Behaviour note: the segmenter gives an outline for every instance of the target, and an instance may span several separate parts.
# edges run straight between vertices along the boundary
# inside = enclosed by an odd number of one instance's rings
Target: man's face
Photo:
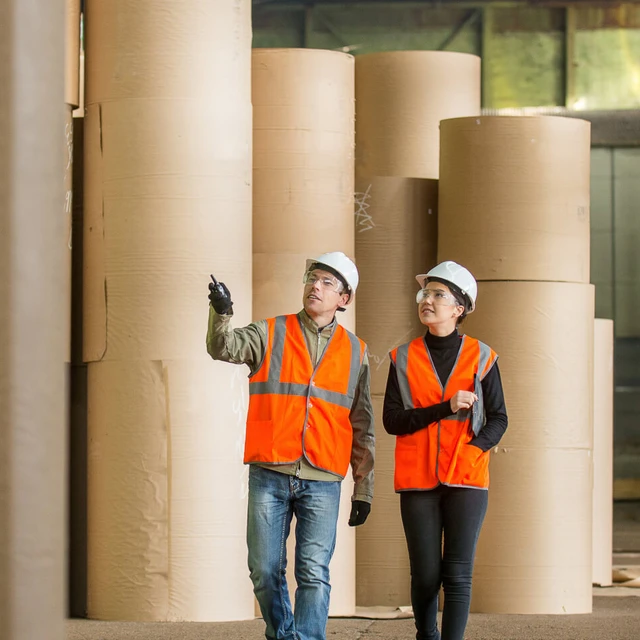
[[[346,305],[348,300],[348,294],[343,291],[343,285],[335,276],[328,272],[321,269],[316,269],[305,274],[305,281],[303,297],[303,305],[305,310],[312,317],[331,312],[335,313],[338,307]]]

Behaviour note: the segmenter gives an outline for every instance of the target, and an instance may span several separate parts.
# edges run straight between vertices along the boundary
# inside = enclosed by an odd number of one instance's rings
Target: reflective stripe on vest
[[[312,364],[300,318],[296,314],[267,320],[268,337],[264,360],[250,380],[249,388],[250,396],[245,447],[245,462],[289,463],[300,459],[304,453],[313,466],[345,476],[350,459],[352,435],[349,413],[354,399],[364,355],[365,344],[338,324],[332,334],[316,366]]]
[[[488,453],[468,444],[474,436],[478,434],[484,423],[484,413],[481,383],[497,359],[497,355],[485,344],[467,336],[463,336],[458,354],[448,380],[442,382],[439,378],[424,338],[419,338],[392,351],[391,358],[395,365],[400,392],[404,408],[409,409],[424,407],[447,401],[459,390],[475,391],[479,398],[472,410],[461,411],[410,435],[396,437],[396,463],[395,484],[396,490],[429,489],[440,483],[452,486],[470,486],[484,488],[488,486]]]

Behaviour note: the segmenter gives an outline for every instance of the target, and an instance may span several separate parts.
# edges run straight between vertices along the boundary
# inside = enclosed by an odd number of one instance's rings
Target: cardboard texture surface
[[[614,324],[612,320],[596,319],[594,330],[594,396],[593,418],[594,431],[593,464],[593,583],[602,586],[610,586],[612,582],[613,524],[613,442],[614,338]]]
[[[245,135],[233,129],[234,118],[243,119],[248,106],[246,100],[252,80],[247,68],[251,39],[250,2],[246,0],[233,0],[229,2],[212,2],[197,0],[189,3],[190,11],[186,11],[184,4],[170,0],[142,0],[124,5],[117,0],[88,3],[86,25],[86,105],[108,101],[136,101],[140,99],[171,100],[179,103],[186,99],[197,99],[208,102],[210,121],[202,133],[215,131],[245,145]],[[209,152],[217,155],[225,150],[221,140],[216,140]],[[222,86],[224,99],[220,99]],[[218,117],[222,111],[226,118]]]
[[[66,635],[63,623],[65,611],[65,539],[66,386],[64,361],[68,358],[68,275],[65,271],[66,220],[63,214],[65,161],[63,152],[65,120],[63,86],[64,55],[62,3],[3,1],[0,22],[0,248],[0,486],[0,638],[4,640],[63,640]]]
[[[382,423],[383,396],[377,395],[372,397],[376,426],[376,474],[375,497],[371,513],[366,523],[357,531],[356,548],[356,600],[359,607],[392,607],[396,609],[411,606],[409,557],[400,514],[400,505],[399,496],[395,493],[393,483],[395,462],[394,457],[396,437],[386,433]]]
[[[305,260],[329,251],[342,251],[353,258],[354,250],[353,210],[354,186],[353,166],[354,124],[354,65],[352,56],[332,51],[290,49],[254,49],[252,54],[253,146],[253,220],[254,288],[253,319],[260,319],[300,309]]]
[[[67,301],[65,308],[67,330],[66,333],[65,362],[70,362],[71,358],[71,275],[72,253],[72,229],[73,207],[73,173],[74,151],[74,131],[72,113],[72,107],[65,104],[64,139],[63,155],[64,161],[64,201],[65,237],[64,296]]]
[[[419,321],[415,297],[419,287],[414,276],[435,266],[437,249],[437,181],[406,178],[356,176],[356,259],[360,274],[357,329],[359,336],[368,344],[371,369],[371,393],[384,395],[389,366],[388,354],[391,349],[424,333],[425,329]]]
[[[65,103],[73,107],[79,107],[80,61],[80,0],[65,0],[65,87],[64,91],[65,95]]]
[[[361,55],[356,57],[356,102],[357,120],[356,143],[356,171],[368,175],[439,179],[439,124],[442,119],[480,115],[480,58],[469,54],[433,51],[401,51]]]
[[[592,457],[590,449],[542,449],[505,447],[501,444],[492,452],[490,468],[491,482],[488,512],[480,535],[474,568],[472,611],[486,613],[542,614],[569,614],[590,613],[592,608],[591,528],[592,510]]]
[[[303,277],[306,260],[328,251],[342,251],[353,258],[354,252],[353,205],[354,197],[354,57],[339,52],[305,49],[253,49],[252,56],[253,147],[253,319],[257,320],[285,313],[295,313],[302,307]],[[343,482],[336,548],[330,567],[332,588],[330,615],[351,615],[355,610],[355,531],[347,526],[353,483],[349,478]],[[294,594],[293,560],[294,538],[293,532],[288,543],[289,563],[287,577],[292,598]],[[348,329],[355,331],[355,307],[353,303],[338,319]]]
[[[131,620],[238,620],[253,617],[253,601],[246,563],[246,496],[248,488],[248,468],[242,464],[245,416],[248,397],[243,370],[219,363],[183,360],[179,361],[141,361],[90,363],[88,370],[88,438],[89,442],[88,523],[88,617]],[[230,401],[217,402],[213,390],[221,397]]]
[[[509,420],[509,426],[500,444],[511,447],[544,449],[549,448],[569,448],[592,449],[591,414],[594,286],[590,285],[540,282],[480,282],[478,288],[477,310],[468,316],[461,328],[465,333],[486,343],[497,352]]]
[[[183,3],[146,0],[124,4],[115,0],[87,5],[84,238],[84,358],[88,366],[89,496],[89,615],[94,618],[128,620],[235,620],[253,618],[253,599],[246,563],[246,468],[241,464],[247,401],[246,371],[209,360],[205,346],[208,308],[207,285],[212,271],[233,293],[236,327],[249,323],[251,303],[251,49],[250,2],[191,2],[187,11]]]
[[[593,285],[541,282],[479,282],[478,307],[463,326],[466,333],[488,343],[498,354],[510,427],[492,455],[489,509],[480,538],[475,567],[472,610],[487,613],[585,613],[591,611],[592,491]]]
[[[466,266],[478,280],[508,280],[589,282],[590,270],[589,221],[590,183],[590,123],[578,119],[546,116],[534,117],[489,117],[450,119],[441,123],[438,260],[455,260]]]
[[[84,117],[85,109],[84,101],[85,71],[85,60],[84,51],[82,50],[80,51],[79,74],[80,72],[79,87],[79,91],[78,108],[73,110],[73,114],[74,118],[80,118]]]
[[[87,176],[85,199],[85,313],[84,346],[86,361],[193,357],[203,353],[202,328],[207,326],[206,288],[211,270],[230,287],[237,309],[249,309],[250,299],[245,282],[250,270],[251,202],[248,141],[242,156],[242,144],[234,142],[232,150],[225,146],[226,140],[217,140],[208,124],[212,117],[212,105],[198,101],[163,101],[142,100],[88,106],[85,121],[85,159]],[[234,116],[228,125],[238,131],[238,139],[251,123],[247,109],[243,118]],[[158,130],[163,130],[163,137],[158,140]]]

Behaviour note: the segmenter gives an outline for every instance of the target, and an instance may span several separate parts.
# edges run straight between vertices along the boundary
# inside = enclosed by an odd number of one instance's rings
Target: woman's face
[[[453,332],[457,324],[457,320],[464,311],[463,306],[459,304],[455,297],[448,286],[439,282],[428,282],[425,286],[417,295],[418,309],[419,317],[422,324],[431,328],[450,329],[449,333]]]

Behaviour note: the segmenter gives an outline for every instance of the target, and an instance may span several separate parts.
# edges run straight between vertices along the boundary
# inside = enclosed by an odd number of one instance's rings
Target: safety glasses
[[[306,285],[313,285],[319,282],[322,288],[328,291],[334,291],[339,294],[342,290],[343,286],[341,282],[335,278],[330,276],[321,276],[313,271],[306,272],[303,278],[303,283]]]
[[[430,299],[434,305],[449,305],[451,306],[460,305],[453,294],[435,289],[425,288],[417,292],[416,301],[419,304]]]

